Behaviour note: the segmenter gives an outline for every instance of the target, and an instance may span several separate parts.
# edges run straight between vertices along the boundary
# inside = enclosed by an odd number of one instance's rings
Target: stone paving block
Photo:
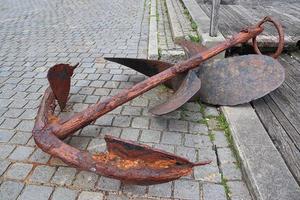
[[[125,106],[124,107],[122,111],[122,114],[125,115],[130,115],[130,116],[134,115],[138,116],[141,115],[142,109],[141,107]]]
[[[96,137],[100,134],[101,128],[98,126],[93,125],[89,125],[85,127],[81,130],[80,135],[81,136],[89,136]]]
[[[214,117],[219,116],[219,113],[216,107],[206,105],[205,110],[205,115],[208,116],[216,116]]]
[[[25,110],[23,109],[16,109],[12,108],[8,110],[4,115],[6,117],[12,118],[16,118],[20,116]]]
[[[97,189],[108,191],[118,191],[121,185],[121,182],[118,180],[105,177],[101,176],[96,186]]]
[[[198,133],[203,134],[208,134],[208,129],[206,125],[198,123],[193,122],[189,122],[189,133],[200,134]]]
[[[17,100],[13,100],[13,102],[9,105],[11,109],[12,108],[23,108],[28,102],[28,100],[19,99]]]
[[[90,95],[88,96],[87,96],[84,102],[84,103],[93,104],[99,101],[99,96]]]
[[[143,130],[141,136],[140,141],[150,143],[159,143],[160,139],[161,132],[160,131],[150,130]]]
[[[245,183],[241,181],[228,181],[227,184],[229,188],[230,192],[230,196],[231,200],[252,200],[252,199],[249,192],[247,187]]]
[[[174,153],[175,151],[175,147],[172,145],[159,144],[155,144],[154,147],[159,149],[170,153]]]
[[[199,148],[204,147],[208,147],[212,146],[212,142],[211,144],[209,137],[205,135],[199,135],[189,134],[185,134],[185,146],[190,147],[194,147]]]
[[[4,173],[11,163],[10,161],[6,160],[1,160],[0,163],[0,175],[1,177],[3,173]]]
[[[147,190],[147,187],[146,186],[136,185],[131,185],[125,184],[123,188],[123,192],[126,193],[132,194],[135,195],[145,195]]]
[[[32,164],[19,163],[15,163],[10,166],[10,167],[7,171],[5,175],[5,177],[12,179],[23,180],[25,179],[31,170],[33,166]]]
[[[81,150],[85,150],[87,147],[90,141],[90,138],[86,137],[81,137],[73,136],[70,140],[69,144],[72,146]]]
[[[131,117],[129,116],[116,116],[113,122],[113,126],[122,127],[129,127],[131,122]]]
[[[172,194],[172,182],[168,182],[168,183],[153,185],[149,186],[149,190],[148,193],[150,196],[159,197],[165,197],[170,198]]]
[[[215,163],[210,163],[210,164],[202,166],[196,167],[194,169],[194,176],[196,180],[200,180],[200,181],[216,183],[221,183],[221,174],[218,167]]]
[[[207,121],[208,126],[209,130],[218,130],[218,124],[217,120],[213,118],[209,118]]]
[[[2,124],[1,123],[0,128],[5,129],[13,129],[20,123],[20,119],[18,119],[6,118]],[[4,137],[5,136],[0,136],[0,137]],[[8,133],[3,133],[6,134]]]
[[[104,137],[104,135],[111,135],[117,137],[119,137],[121,133],[122,129],[117,127],[104,127],[103,129],[102,127],[101,133],[101,137]]]
[[[97,180],[98,180],[98,175],[94,173],[85,171],[82,171],[78,173],[74,182],[73,181],[73,186],[80,188],[87,189],[93,189],[95,185]]]
[[[7,142],[12,138],[15,133],[14,131],[8,130],[0,130],[0,142]]]
[[[138,140],[140,130],[139,129],[127,128],[126,129],[124,128],[121,134],[121,138],[124,139],[130,140],[137,141],[137,138]]]
[[[132,126],[134,128],[140,128],[147,129],[149,126],[149,122],[150,122],[149,118],[143,117],[135,117],[134,119],[133,117]]]
[[[242,176],[241,171],[235,163],[228,163],[224,164],[221,164],[221,168],[223,173],[223,176],[228,180],[242,180]]]
[[[221,165],[229,163],[234,163],[235,161],[235,159],[232,152],[230,148],[219,148],[217,149],[218,153],[219,160],[221,164]]]
[[[227,200],[227,199],[224,188],[222,185],[206,183],[204,184],[203,185],[203,199],[206,200],[217,200],[215,199],[222,200]]]
[[[169,131],[185,132],[188,132],[188,123],[187,121],[177,120],[171,119],[169,122]]]
[[[88,146],[87,150],[92,153],[97,153],[104,152],[106,149],[106,143],[104,139],[94,138],[96,139],[92,139]]]
[[[17,200],[48,200],[53,190],[53,188],[51,187],[45,186],[27,185],[20,196],[19,196]]]
[[[42,165],[40,165],[36,167],[33,172],[29,178],[30,183],[31,182],[40,183],[48,183],[55,172],[55,167],[46,166]]]
[[[214,136],[215,140],[212,142],[218,147],[228,147],[228,144],[227,139],[225,135],[225,132],[223,131],[213,131],[211,132]]]
[[[177,147],[176,148],[176,154],[182,157],[184,157],[188,159],[193,162],[196,162],[197,160],[197,153],[195,149],[196,148],[192,148],[179,146]]]
[[[163,132],[162,135],[162,143],[166,144],[179,145],[181,144],[182,138],[182,134],[174,132]]]
[[[51,200],[75,200],[77,196],[78,192],[77,191],[66,188],[61,187],[57,187],[53,193]]]
[[[25,145],[28,141],[31,138],[32,134],[31,132],[18,132],[11,138],[10,143],[14,144],[18,144]]]
[[[16,128],[16,130],[31,132],[34,126],[34,121],[30,120],[22,120],[18,125]]]
[[[50,158],[50,155],[42,151],[41,149],[37,148],[31,156],[30,155],[29,161],[37,163],[42,163],[44,164],[48,162]]]
[[[102,193],[98,192],[92,192],[85,191],[81,192],[78,198],[78,200],[102,200],[104,199],[104,195]]]
[[[199,183],[195,181],[180,180],[176,180],[174,184],[174,196],[175,198],[190,199],[198,200],[200,198],[199,187]]]
[[[124,195],[109,194],[107,197],[107,200],[129,200],[129,198]]]
[[[12,145],[0,144],[0,159],[4,159],[8,157],[10,153],[14,150],[15,146],[16,145]],[[2,134],[1,132],[0,134]]]
[[[10,159],[15,160],[24,160],[28,159],[30,155],[31,155],[34,150],[34,148],[32,147],[22,146],[18,146],[9,157]]]
[[[10,181],[6,181],[2,183],[0,187],[0,199],[3,200],[15,200],[18,196],[22,190],[24,186],[24,184],[19,182]]]
[[[53,177],[51,181],[51,183],[57,184],[60,185],[71,185],[72,182],[75,177],[76,171],[76,169],[68,167],[59,167]]]
[[[114,116],[112,115],[105,115],[101,117],[96,120],[95,124],[97,125],[106,126],[111,126],[112,124],[112,120],[113,122]]]
[[[167,130],[167,120],[162,118],[153,118],[152,120],[151,118],[150,129],[159,130]]]
[[[181,119],[184,120],[192,122],[198,122],[203,119],[203,117],[201,113],[199,112],[183,111],[182,110],[181,117],[182,115]]]
[[[131,105],[134,106],[139,106],[143,107],[148,105],[148,100],[142,97],[138,97],[136,98],[131,101]]]
[[[211,160],[213,165],[214,164],[217,165],[217,158],[215,150],[214,151],[213,147],[203,147],[198,149],[198,160],[202,161],[205,160]]]

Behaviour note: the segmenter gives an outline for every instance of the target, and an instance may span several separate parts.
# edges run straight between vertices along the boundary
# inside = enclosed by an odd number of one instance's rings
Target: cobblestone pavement
[[[46,154],[36,147],[31,135],[35,115],[43,93],[48,85],[45,78],[48,67],[61,62],[73,63],[80,62],[81,66],[76,69],[72,82],[71,96],[67,108],[61,115],[69,115],[80,110],[97,101],[106,98],[144,79],[145,77],[119,65],[105,62],[103,56],[147,57],[149,1],[132,0],[0,0],[0,94],[0,200],[50,200],[151,199],[225,199],[229,187],[232,194],[231,199],[250,199],[248,192],[242,181],[241,174],[229,149],[223,131],[217,130],[215,116],[220,115],[215,107],[204,107],[197,103],[188,103],[184,108],[162,117],[156,117],[148,114],[148,108],[169,96],[167,89],[161,86],[128,103],[104,116],[65,141],[78,148],[96,152],[105,150],[104,135],[109,134],[137,141],[184,156],[194,161],[210,159],[213,161],[211,165],[195,168],[194,173],[179,180],[164,184],[145,187],[129,185],[88,172],[77,170]]]

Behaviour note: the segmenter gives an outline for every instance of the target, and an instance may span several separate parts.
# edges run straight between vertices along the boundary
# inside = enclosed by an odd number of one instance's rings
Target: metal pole
[[[219,15],[220,1],[222,0],[212,0],[211,16],[210,21],[210,31],[209,35],[212,37],[216,37],[218,33],[218,27]]]

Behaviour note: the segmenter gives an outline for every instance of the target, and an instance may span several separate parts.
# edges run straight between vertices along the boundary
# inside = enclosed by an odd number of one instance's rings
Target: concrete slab
[[[158,40],[157,33],[158,35],[157,26],[156,9],[156,0],[151,0],[150,15],[149,33],[148,51],[148,58],[151,59],[158,59]]]
[[[300,195],[300,188],[287,167],[283,159],[272,142],[256,114],[250,103],[238,106],[233,107],[223,106],[221,108],[229,124],[234,140],[235,145],[239,153],[242,164],[243,173],[247,178],[247,184],[250,189],[252,194],[258,199],[267,200],[271,199],[274,200],[286,199],[293,200],[299,199]]]
[[[208,48],[213,46],[225,40],[224,36],[219,32],[217,37],[210,37],[209,35],[210,19],[201,8],[195,0],[182,0],[185,6],[189,12],[193,20],[197,25],[197,31],[200,36],[201,36],[201,40],[202,44],[208,47]],[[218,58],[220,59],[225,57],[225,51],[216,56],[213,58]]]
[[[166,0],[166,4],[168,12],[169,19],[171,27],[171,30],[174,41],[176,41],[184,38],[184,34],[182,30],[175,11],[172,0]]]

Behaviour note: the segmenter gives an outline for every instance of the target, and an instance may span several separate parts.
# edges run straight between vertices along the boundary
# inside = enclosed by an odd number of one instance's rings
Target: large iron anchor
[[[166,182],[177,179],[192,172],[193,167],[207,164],[211,161],[206,161],[195,163],[191,162],[186,159],[145,145],[141,145],[131,141],[123,140],[110,136],[105,136],[108,152],[96,154],[92,154],[88,152],[79,150],[63,142],[62,140],[79,130],[110,111],[155,87],[187,72],[189,75],[184,80],[188,87],[194,86],[193,81],[199,79],[209,81],[209,75],[206,80],[197,73],[191,70],[196,68],[202,63],[210,58],[227,49],[240,43],[244,43],[260,34],[263,30],[262,23],[271,19],[265,18],[255,26],[245,29],[230,39],[217,45],[214,48],[197,50],[197,47],[189,59],[180,63],[174,65],[166,64],[162,71],[153,71],[151,77],[135,85],[131,88],[123,91],[107,100],[95,104],[90,106],[86,109],[68,118],[59,118],[53,114],[57,100],[61,110],[65,107],[69,93],[71,77],[76,66],[72,66],[65,64],[59,64],[52,67],[48,72],[48,78],[50,85],[45,92],[36,119],[33,134],[36,144],[44,151],[54,156],[59,158],[66,163],[80,169],[98,173],[105,176],[121,180],[128,183],[144,185],[154,184]],[[245,58],[249,65],[253,65],[264,70],[263,65],[275,65],[275,69],[279,67],[275,61],[262,57]],[[283,71],[278,70],[272,73],[278,77],[272,83],[274,85],[273,89],[281,83],[282,75],[277,75]],[[140,64],[147,64],[152,61],[143,62]],[[264,76],[262,81],[269,81]],[[198,90],[199,86],[192,90]],[[256,75],[256,72],[249,74]],[[265,70],[270,70],[268,66]],[[212,73],[217,75],[217,71]],[[267,88],[265,92],[271,89]],[[257,62],[252,61],[254,58]],[[209,67],[205,70],[209,71]]]

